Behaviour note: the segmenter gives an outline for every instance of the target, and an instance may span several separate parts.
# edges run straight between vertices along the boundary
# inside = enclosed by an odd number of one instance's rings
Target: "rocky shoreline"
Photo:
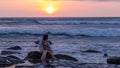
[[[48,58],[47,61],[49,64],[45,66],[41,64],[41,60],[40,59],[41,55],[42,54],[37,51],[33,51],[29,52],[27,56],[22,58],[21,59],[18,55],[17,57],[17,54],[21,54],[22,53],[18,53],[20,52],[16,50],[21,50],[23,49],[19,46],[13,46],[15,47],[11,47],[6,49],[2,51],[1,50],[0,61],[0,68],[7,68],[5,67],[14,68],[120,68],[120,57],[107,57],[107,58],[106,62],[108,63],[81,63],[78,61],[79,60],[71,56],[63,54],[55,54],[55,56],[56,56],[58,60],[52,63],[49,63],[51,58],[50,56],[46,57]],[[100,53],[99,51],[91,50],[87,50],[82,52],[93,53]],[[26,64],[26,61],[30,62],[31,64],[32,65]],[[4,56],[5,55],[7,56]],[[14,67],[11,67],[12,66]]]
[[[42,64],[28,65],[16,65],[15,68],[120,68],[120,65],[109,64],[99,63],[78,63],[74,62],[62,61],[57,61],[51,64],[52,65],[43,66]]]

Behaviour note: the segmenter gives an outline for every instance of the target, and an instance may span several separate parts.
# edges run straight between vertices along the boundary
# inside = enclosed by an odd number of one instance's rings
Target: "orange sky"
[[[118,1],[101,1],[103,2],[99,1],[49,1],[45,0],[47,1],[39,0],[0,0],[0,17],[97,17],[95,16],[100,17],[120,17],[120,2]],[[54,4],[55,7],[57,7],[57,11],[53,14],[50,15],[44,11],[46,5],[47,6],[49,4]]]

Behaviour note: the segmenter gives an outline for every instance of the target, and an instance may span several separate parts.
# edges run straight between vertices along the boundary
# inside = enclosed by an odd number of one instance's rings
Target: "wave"
[[[0,28],[0,34],[11,34],[9,33],[18,34],[30,34],[34,35],[39,34],[37,35],[42,34],[46,34],[59,35],[63,35],[78,36],[120,36],[120,29],[112,28],[105,29],[91,28],[77,29],[61,29],[63,30],[59,29],[47,29],[33,28]]]
[[[0,18],[0,24],[3,25],[1,24],[12,25],[16,25],[14,24],[19,25],[17,24],[22,25],[26,25],[24,24],[28,25],[32,24],[30,25],[34,24],[41,25],[39,24],[48,25],[46,24],[51,25],[68,25],[72,24],[72,25],[87,24],[120,24],[120,18],[103,18],[105,17],[101,18],[103,17],[99,18],[95,17],[96,18],[67,18],[61,17],[63,18],[3,18],[5,19]]]
[[[86,24],[120,24],[120,21],[114,20],[116,21],[103,21],[105,20],[101,21],[82,21],[78,20],[80,21],[75,20],[67,21],[40,21],[38,20],[37,22],[44,25],[71,25],[69,24],[73,25]]]

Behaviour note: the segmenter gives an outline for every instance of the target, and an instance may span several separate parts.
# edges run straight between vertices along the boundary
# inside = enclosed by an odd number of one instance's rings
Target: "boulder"
[[[1,55],[13,54],[21,54],[19,52],[9,51],[1,51]]]
[[[19,59],[19,60],[14,58],[6,57],[0,57],[0,68],[2,67],[6,67],[11,66],[15,64],[22,63],[24,63],[24,61]]]
[[[108,58],[107,61],[108,64],[120,64],[120,57],[111,57],[113,58]]]
[[[13,64],[12,63],[8,61],[6,57],[0,57],[0,68],[5,67],[12,66]]]
[[[35,44],[39,44],[39,41],[34,41]]]
[[[100,51],[94,50],[87,50],[82,52],[93,53],[102,53]]]
[[[35,67],[37,66],[31,65],[16,65],[15,68],[37,68]],[[40,68],[40,67],[36,67],[38,68]]]
[[[108,54],[106,53],[102,56],[104,57],[108,57]]]
[[[7,49],[16,50],[21,50],[23,49],[19,46],[15,46],[11,47],[7,48]]]
[[[24,60],[18,59],[7,57],[7,60],[13,64],[24,63]]]
[[[24,60],[27,60],[32,63],[40,63],[41,61],[41,59],[42,53],[41,53],[37,51],[31,51],[33,52],[29,52],[27,56],[26,56]],[[47,55],[47,58],[49,58],[51,57]],[[47,60],[47,62],[48,62],[48,61]]]
[[[20,58],[15,55],[8,55],[7,57],[19,60],[22,58]]]
[[[29,62],[36,63],[41,62],[41,55],[43,54],[37,51],[34,51],[29,53],[28,54],[25,58],[25,60],[28,60]],[[57,54],[54,56],[58,59],[66,60],[73,61],[79,61],[75,58],[67,55]],[[48,53],[46,58],[48,59],[46,60],[49,64],[49,60],[52,58]]]
[[[54,56],[58,59],[66,60],[73,61],[79,61],[75,58],[67,55],[57,54]]]
[[[41,53],[37,51],[31,51],[33,52],[29,52],[27,56],[26,55],[25,60],[28,59],[40,59],[42,54],[43,53]]]

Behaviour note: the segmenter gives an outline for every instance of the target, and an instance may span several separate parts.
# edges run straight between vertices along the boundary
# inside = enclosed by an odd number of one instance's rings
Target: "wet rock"
[[[1,55],[13,54],[21,54],[19,52],[9,51],[3,51],[2,50]]]
[[[7,57],[7,60],[13,64],[24,63],[24,60],[18,59]]]
[[[67,55],[57,54],[54,56],[58,59],[68,60],[73,61],[79,61],[75,58]]]
[[[78,63],[74,62],[62,61],[58,61],[53,63],[49,65],[47,65],[45,66],[41,64],[31,65],[16,65],[15,68],[120,68],[120,66],[118,65],[109,64],[99,63]]]
[[[107,61],[108,64],[120,64],[120,57],[111,57],[113,58],[108,58]]]
[[[13,54],[11,55],[7,55],[7,57],[20,60],[21,60],[25,59],[18,54]]]
[[[39,44],[39,41],[34,41],[35,44]]]
[[[93,53],[102,53],[100,51],[94,50],[87,50],[82,52]]]
[[[29,52],[27,56],[26,55],[25,60],[28,59],[40,59],[42,54],[43,53],[41,53],[37,51],[31,51],[33,52]]]
[[[43,54],[37,51],[31,51],[33,52],[29,52],[28,54],[25,58],[25,60],[27,60],[32,63],[37,63],[41,62],[41,55]]]
[[[28,54],[25,58],[25,60],[28,60],[29,62],[36,63],[41,62],[41,55],[43,54],[37,51],[34,51],[29,53]],[[54,56],[58,59],[66,60],[73,61],[79,61],[75,58],[67,55],[57,54]],[[52,58],[48,53],[46,58],[48,63],[49,63],[49,62]]]
[[[7,49],[16,50],[21,50],[23,49],[19,46],[15,46],[11,47],[7,48]]]
[[[14,58],[6,57],[0,57],[0,68],[2,67],[6,67],[11,66],[15,64],[22,63],[24,63],[24,61],[19,59],[19,60]]]
[[[40,63],[41,61],[41,59],[42,53],[41,53],[37,51],[33,51],[29,53],[28,54],[25,58],[25,60],[27,60],[32,63]],[[47,61],[48,62],[49,62],[48,59],[51,58],[48,54],[46,58],[48,58]]]
[[[21,59],[13,55],[10,55],[6,57],[17,59],[19,59],[17,60]]]
[[[15,68],[37,68],[33,65],[16,65]]]
[[[104,57],[108,57],[108,54],[106,53],[102,56]]]
[[[6,57],[0,57],[0,68],[5,67],[12,66],[13,64],[12,63],[8,61]]]

